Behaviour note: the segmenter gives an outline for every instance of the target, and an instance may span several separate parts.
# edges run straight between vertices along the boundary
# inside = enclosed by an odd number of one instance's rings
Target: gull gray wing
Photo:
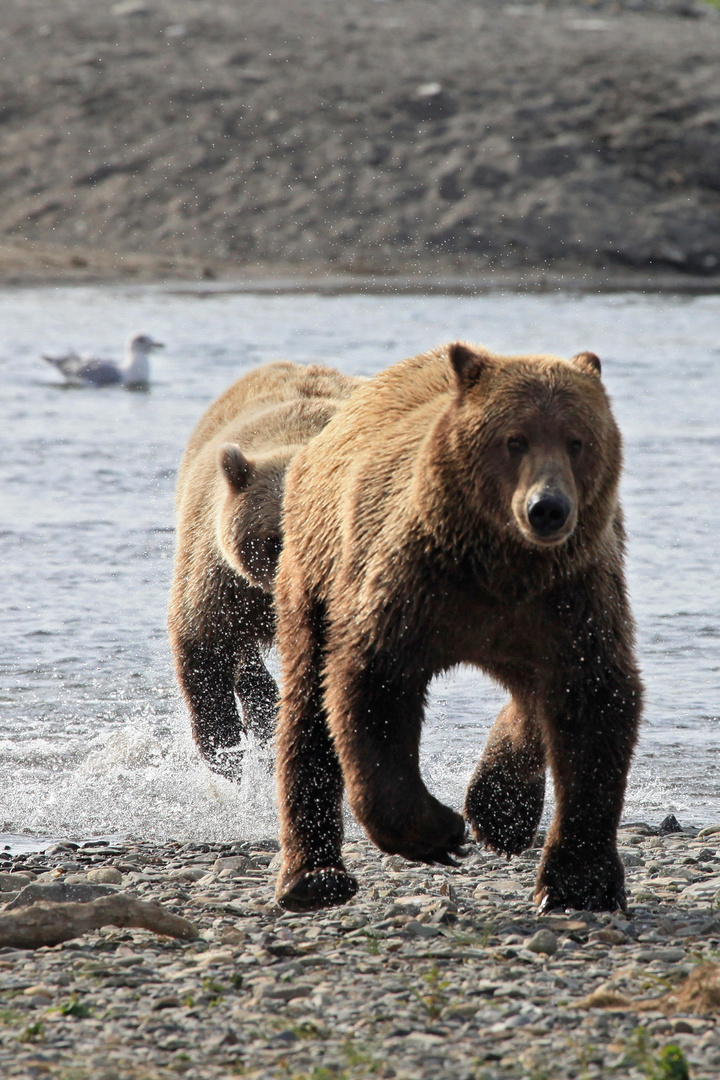
[[[74,351],[63,355],[53,356],[42,354],[43,359],[54,366],[70,383],[100,386],[116,384],[122,382],[122,375],[117,364],[113,361],[84,357]]]
[[[95,386],[104,386],[123,382],[123,376],[117,364],[110,360],[92,359],[85,361],[81,361],[72,373],[72,377]]]

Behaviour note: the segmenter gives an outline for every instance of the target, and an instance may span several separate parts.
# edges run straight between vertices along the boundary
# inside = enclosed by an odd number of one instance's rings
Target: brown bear
[[[289,910],[309,910],[347,901],[358,888],[341,859],[343,787],[356,818],[381,850],[424,862],[450,863],[464,841],[465,821],[428,792],[419,773],[419,742],[426,689],[433,676],[460,663],[477,665],[506,688],[512,696],[494,724],[467,793],[464,813],[476,838],[508,856],[531,844],[542,812],[546,764],[552,769],[557,805],[538,873],[536,899],[542,908],[613,909],[625,906],[624,876],[615,837],[639,721],[642,688],[634,656],[634,629],[623,576],[624,533],[618,497],[622,442],[600,379],[600,360],[586,351],[568,361],[552,356],[498,356],[481,347],[457,343],[405,360],[367,382],[296,458],[287,476],[284,516],[285,541],[276,584],[278,639],[284,678],[277,743],[283,864],[275,895]]]
[[[212,404],[196,426],[182,460],[177,483],[177,547],[169,611],[169,628],[177,675],[191,713],[193,735],[205,760],[215,771],[237,780],[241,759],[240,736],[248,730],[266,742],[274,732],[278,690],[261,657],[274,637],[273,583],[281,547],[280,515],[285,471],[295,452],[324,426],[361,380],[324,367],[278,362],[260,368],[239,379]],[[242,721],[236,708],[235,694],[242,706]]]

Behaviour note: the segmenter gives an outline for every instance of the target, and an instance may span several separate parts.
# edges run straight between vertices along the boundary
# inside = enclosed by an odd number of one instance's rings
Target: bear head
[[[456,389],[453,405],[444,418],[444,429],[469,502],[486,522],[490,516],[494,528],[511,535],[525,547],[549,549],[561,546],[578,533],[595,539],[618,516],[617,489],[621,468],[621,438],[602,384],[600,360],[591,352],[581,352],[568,361],[551,355],[502,357],[478,347],[459,342],[449,346],[448,357]]]
[[[225,488],[224,497],[220,500],[217,519],[217,537],[223,556],[232,567],[252,584],[272,593],[282,544],[281,511],[285,472],[296,448],[289,449],[281,454],[264,455],[250,460],[235,443],[224,443],[218,448],[217,459],[221,482]]]

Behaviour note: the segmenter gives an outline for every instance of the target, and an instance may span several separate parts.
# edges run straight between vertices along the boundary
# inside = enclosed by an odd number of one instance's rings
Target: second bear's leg
[[[362,660],[358,649],[342,649],[345,656],[329,654],[326,699],[331,730],[339,753],[352,810],[375,844],[386,852],[429,863],[452,863],[451,854],[458,853],[465,837],[465,823],[461,816],[435,799],[426,788],[419,771],[419,744],[424,702],[424,684],[414,673],[405,680],[398,676],[393,657],[375,657],[370,663]]]
[[[485,748],[468,787],[465,804],[465,815],[476,838],[502,854],[517,854],[531,845],[540,822],[544,801],[546,762],[542,734],[529,708],[523,708],[514,698],[502,710],[491,728]]]
[[[343,780],[339,760],[328,731],[322,698],[322,675],[324,634],[321,614],[303,594],[280,583],[278,590],[280,618],[279,646],[283,660],[283,686],[276,739],[280,839],[283,863],[276,887],[276,897],[279,904],[291,911],[308,911],[346,902],[357,892],[357,880],[346,872],[341,853],[343,834],[342,811]]]
[[[264,744],[272,738],[276,725],[278,698],[278,689],[274,679],[265,666],[257,646],[253,643],[244,648],[235,675],[235,691],[241,703],[244,723],[247,730],[258,737]]]
[[[175,654],[178,677],[189,706],[193,736],[201,754],[212,770],[232,780],[239,780],[242,755],[236,750],[244,730],[237,708],[234,693],[235,657],[212,642],[208,643],[194,640],[175,641]]]

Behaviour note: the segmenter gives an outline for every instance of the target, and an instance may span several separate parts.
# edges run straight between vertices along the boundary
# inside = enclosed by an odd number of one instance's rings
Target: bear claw
[[[358,881],[344,870],[336,867],[328,867],[309,871],[304,871],[287,878],[281,877],[278,883],[276,894],[277,903],[288,911],[305,912],[346,903],[357,893]]]
[[[465,858],[468,854],[468,849],[464,847],[460,846],[448,851],[439,852],[428,858],[428,863],[454,867],[458,867],[461,865],[458,860]]]
[[[538,891],[535,895],[539,915],[544,915],[553,910],[571,908],[576,910],[601,911],[627,911],[627,897],[624,887],[619,887],[614,890],[605,891],[598,889],[593,896],[582,898],[575,896],[562,898],[555,890],[543,889]]]

